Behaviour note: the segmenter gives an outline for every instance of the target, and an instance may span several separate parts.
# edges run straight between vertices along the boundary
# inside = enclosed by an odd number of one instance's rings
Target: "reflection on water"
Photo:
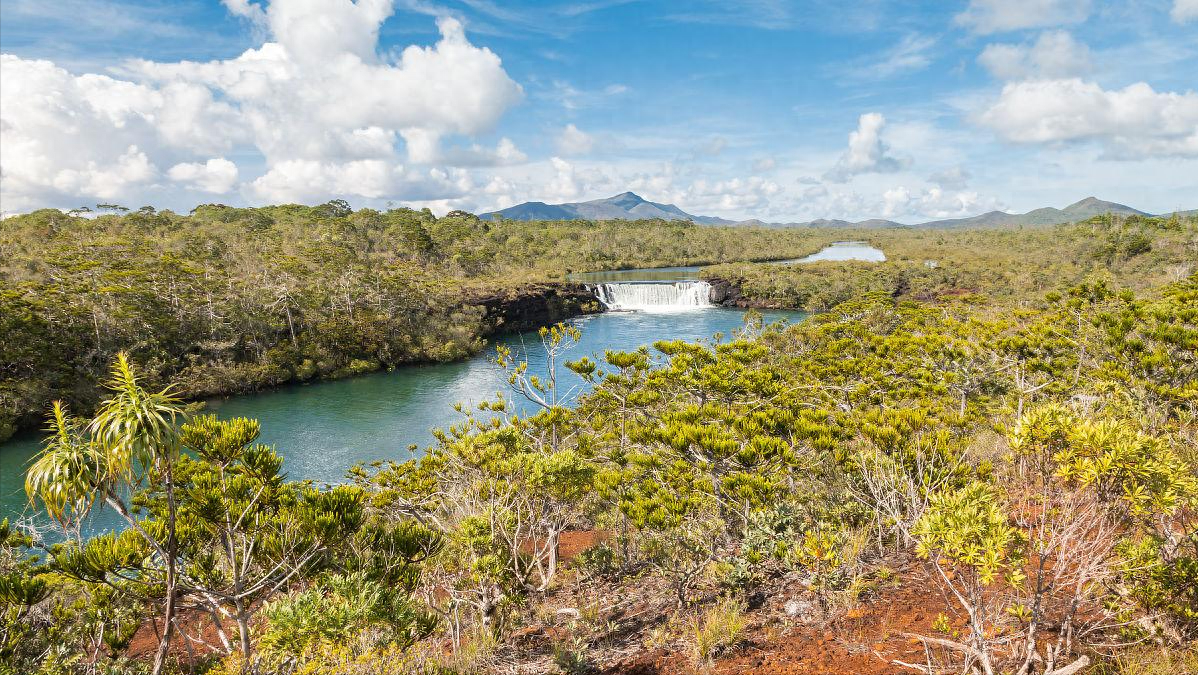
[[[818,252],[802,258],[780,261],[779,264],[791,264],[808,263],[824,261],[853,261],[882,262],[886,260],[884,252],[862,241],[844,241],[840,242],[834,242]]]
[[[412,457],[410,446],[425,447],[433,441],[430,429],[457,423],[462,417],[451,408],[458,401],[472,405],[492,398],[507,385],[502,372],[491,360],[494,348],[463,362],[405,367],[343,380],[285,387],[257,394],[208,401],[208,409],[224,418],[239,416],[256,418],[262,422],[261,442],[274,445],[285,461],[284,469],[291,478],[331,482],[342,481],[346,470],[356,463]],[[714,307],[685,313],[614,312],[579,318],[573,322],[582,329],[582,341],[566,356],[570,360],[587,354],[599,361],[605,349],[628,350],[663,339],[702,340],[720,332],[727,336],[742,325],[743,310]],[[0,518],[21,513],[26,505],[23,491],[24,469],[40,445],[36,433],[0,445]],[[498,341],[527,356],[532,373],[545,375],[547,358],[535,333],[504,336]],[[804,315],[799,312],[765,311],[765,319],[798,321]],[[572,386],[572,396],[581,391],[581,381],[564,369],[558,380]],[[91,529],[101,529],[114,524],[111,515],[101,513]]]

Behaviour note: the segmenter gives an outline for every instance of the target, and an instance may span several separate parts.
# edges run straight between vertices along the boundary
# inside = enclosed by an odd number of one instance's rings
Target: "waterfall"
[[[704,281],[679,281],[663,283],[632,282],[626,283],[604,283],[591,286],[592,292],[609,310],[665,311],[674,311],[699,308],[711,306],[710,297],[711,285]]]

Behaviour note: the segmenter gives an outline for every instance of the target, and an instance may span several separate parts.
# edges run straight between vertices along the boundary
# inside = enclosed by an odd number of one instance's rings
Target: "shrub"
[[[329,576],[307,589],[267,604],[263,610],[267,624],[259,639],[260,659],[266,663],[301,662],[344,653],[353,656],[393,647],[403,649],[430,635],[435,625],[435,618],[409,601],[405,591],[373,581],[362,573]]]

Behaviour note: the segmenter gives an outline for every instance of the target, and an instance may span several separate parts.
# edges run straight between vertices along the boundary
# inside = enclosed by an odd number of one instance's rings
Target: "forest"
[[[100,399],[98,386],[117,351],[126,350],[155,384],[175,383],[186,398],[259,389],[284,383],[347,376],[407,363],[454,360],[482,349],[487,328],[477,297],[536,281],[559,280],[572,271],[748,260],[767,250],[778,257],[800,256],[818,248],[822,232],[699,227],[685,222],[637,221],[524,223],[514,221],[486,222],[460,211],[438,218],[428,211],[351,209],[341,201],[312,207],[294,205],[247,209],[205,204],[186,216],[146,208],[128,213],[111,204],[88,214],[47,209],[6,219],[0,225],[0,440],[21,428],[39,427],[49,401],[61,399],[78,409],[90,409]]]
[[[1198,219],[1102,217],[1059,227],[946,231],[741,230],[662,222],[484,223],[466,214],[357,211],[333,203],[317,207],[199,208],[190,216],[143,212],[85,218],[44,211],[4,221],[0,392],[11,424],[33,414],[49,420],[46,444],[26,478],[28,496],[65,537],[9,520],[0,524],[0,673],[356,673],[360,674],[797,672],[1164,675],[1198,668]],[[184,403],[198,394],[454,357],[484,348],[480,314],[460,298],[497,284],[556,279],[572,270],[711,262],[704,275],[734,280],[754,303],[820,310],[795,326],[767,326],[752,315],[730,340],[692,343],[664,339],[638,351],[577,355],[578,327],[560,323],[540,330],[553,377],[535,378],[519,355],[500,347],[493,357],[508,374],[508,392],[469,411],[416,460],[358,466],[338,486],[324,487],[286,477],[275,448],[257,442],[269,420],[219,419]],[[837,239],[865,239],[887,251],[888,262],[787,266],[745,260],[798,257]],[[128,524],[121,532],[74,537],[90,510],[110,508]],[[594,387],[568,406],[561,392],[580,380]]]

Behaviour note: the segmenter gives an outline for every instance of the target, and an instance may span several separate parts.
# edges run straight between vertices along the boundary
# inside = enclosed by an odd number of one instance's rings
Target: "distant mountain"
[[[540,202],[527,202],[505,209],[480,215],[485,219],[508,218],[516,220],[580,220],[647,219],[688,220],[699,224],[777,227],[828,227],[861,228],[913,227],[928,228],[989,227],[1051,225],[1081,221],[1107,213],[1122,215],[1151,215],[1137,209],[1121,204],[1088,197],[1064,208],[1044,207],[1020,214],[995,211],[969,217],[938,220],[909,225],[883,219],[870,219],[856,222],[836,219],[819,219],[807,222],[771,223],[755,219],[736,221],[710,216],[698,216],[687,213],[674,205],[650,202],[631,192],[626,192],[609,198],[577,203],[547,204]],[[1196,214],[1197,210],[1180,212],[1179,215]]]
[[[688,220],[699,224],[716,225],[731,225],[734,221],[712,216],[698,216],[687,213],[673,204],[662,204],[648,201],[631,192],[625,192],[609,198],[576,203],[548,204],[541,202],[527,202],[498,211],[482,214],[481,218],[491,220],[501,217],[516,220],[623,220],[645,219]]]
[[[1051,225],[1086,220],[1095,216],[1110,213],[1120,215],[1150,215],[1144,212],[1125,205],[1098,199],[1094,197],[1088,197],[1061,209],[1047,207],[1036,209],[1023,214],[1014,214],[997,211],[993,211],[973,217],[932,221],[920,224],[921,227],[1003,226],[1036,225]]]
[[[767,223],[770,227],[844,227],[867,228],[904,227],[937,228],[970,227],[992,227],[1034,225],[1050,225],[1081,221],[1107,213],[1122,215],[1151,215],[1125,205],[1088,197],[1062,209],[1046,207],[1019,214],[994,211],[971,217],[939,220],[907,225],[887,220],[875,219],[853,222],[841,220],[819,219],[801,223]]]

